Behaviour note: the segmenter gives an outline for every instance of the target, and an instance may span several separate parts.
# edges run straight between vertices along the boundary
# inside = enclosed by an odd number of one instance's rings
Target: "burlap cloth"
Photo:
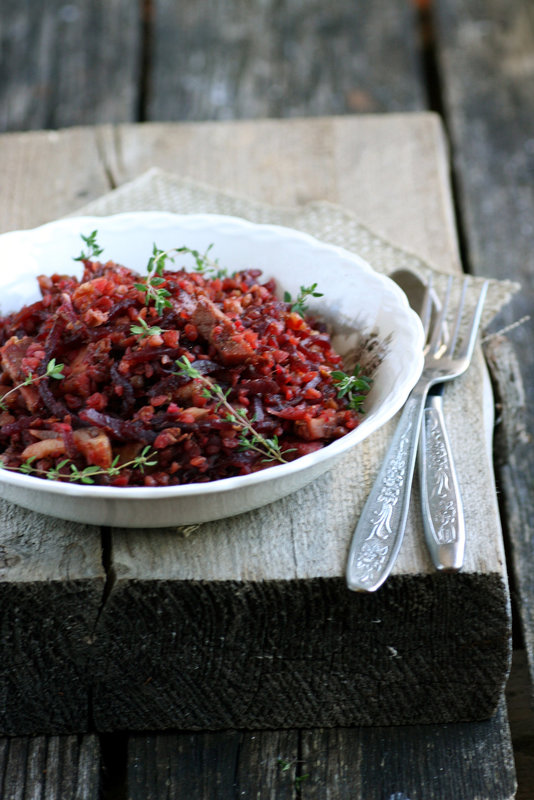
[[[178,213],[211,213],[237,216],[253,222],[283,225],[303,231],[322,240],[358,253],[378,271],[387,274],[400,268],[411,269],[426,281],[431,273],[436,290],[444,289],[447,276],[413,254],[392,245],[360,223],[352,213],[330,202],[314,202],[295,208],[276,207],[221,191],[209,186],[152,168],[143,175],[76,211],[76,215],[109,215],[129,211],[164,211]],[[492,405],[483,360],[479,350],[466,376],[448,385],[445,398],[445,410],[451,418],[452,445],[457,449],[457,463],[467,516],[470,508],[477,509],[492,480],[490,442],[492,423]],[[360,445],[335,468],[335,476],[338,486],[346,480],[345,491],[350,494],[349,529],[364,502],[385,451],[396,420],[392,420]],[[517,284],[507,281],[490,280],[482,323],[484,328],[519,288]],[[317,500],[313,488],[307,487],[296,494],[301,495],[299,505]],[[482,278],[469,278],[471,299],[477,298]],[[472,526],[488,526],[483,514],[473,514]],[[408,531],[407,538],[413,541],[422,541],[418,531]],[[419,527],[420,521],[415,513],[408,527]],[[464,276],[457,275],[453,291],[458,291]],[[289,500],[280,500],[282,520]],[[467,446],[470,459],[461,459]],[[354,481],[347,475],[357,472],[358,480]]]

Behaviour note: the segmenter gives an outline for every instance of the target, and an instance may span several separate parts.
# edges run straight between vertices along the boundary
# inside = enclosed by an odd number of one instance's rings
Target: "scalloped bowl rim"
[[[0,481],[18,488],[73,498],[117,500],[152,500],[168,498],[179,499],[226,493],[267,483],[275,479],[283,479],[297,472],[305,472],[310,468],[337,459],[392,418],[402,407],[421,373],[423,364],[423,329],[418,316],[412,311],[402,290],[386,276],[374,270],[369,263],[357,254],[335,245],[324,242],[306,233],[284,226],[250,222],[238,217],[216,214],[179,214],[155,211],[137,211],[104,216],[88,216],[70,217],[45,224],[33,229],[12,231],[0,235],[0,252],[4,245],[21,240],[34,246],[51,241],[49,236],[80,234],[96,227],[109,233],[125,231],[134,223],[146,225],[150,229],[164,228],[170,224],[185,223],[187,227],[200,229],[208,223],[211,227],[230,225],[245,233],[260,231],[279,238],[288,237],[305,245],[335,255],[358,268],[386,287],[404,313],[406,322],[413,337],[413,357],[407,367],[403,384],[384,401],[367,426],[365,418],[356,429],[319,450],[288,463],[277,465],[255,473],[203,483],[193,483],[169,487],[109,487],[56,482],[5,470],[0,472]],[[110,253],[110,259],[118,260]],[[0,291],[3,283],[0,276]]]

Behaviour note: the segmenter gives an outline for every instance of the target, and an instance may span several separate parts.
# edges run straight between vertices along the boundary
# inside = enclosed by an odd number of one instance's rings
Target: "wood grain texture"
[[[52,131],[4,134],[0,139],[0,160],[2,164],[2,182],[0,188],[0,232],[34,227],[66,215],[110,189],[111,185],[106,173],[105,165],[100,156],[97,130],[89,128],[76,128],[61,132]]]
[[[24,800],[28,799],[51,800],[67,799],[78,800],[97,800],[100,796],[100,754],[98,740],[95,736],[89,735],[81,737],[74,736],[52,737],[41,736],[30,738],[25,737],[6,739],[0,739],[0,795],[7,800]]]
[[[186,790],[191,799],[231,797],[281,800],[285,798],[353,800],[424,800],[512,800],[515,793],[513,762],[504,707],[502,703],[495,717],[485,722],[442,726],[437,725],[390,728],[317,729],[281,732],[269,731],[227,731],[216,734],[164,734],[130,737],[128,758],[128,796],[135,800],[169,800]]]
[[[424,104],[417,49],[417,35],[413,11],[409,4],[392,6],[389,2],[355,3],[345,0],[332,0],[328,3],[268,0],[233,0],[222,4],[213,0],[179,4],[168,0],[154,2],[154,24],[147,118],[153,120],[193,120],[298,116],[367,112],[420,110]]]
[[[518,786],[516,800],[531,800],[534,786],[534,710],[531,700],[531,682],[527,654],[524,649],[515,649],[513,653],[512,670],[506,690],[506,698]]]
[[[496,717],[485,722],[442,726],[437,725],[366,729],[345,729],[304,732],[302,748],[302,770],[309,774],[309,780],[301,783],[302,799],[325,797],[323,786],[331,787],[331,796],[344,800],[448,800],[455,797],[464,800],[512,800],[516,789],[513,766],[513,755],[507,732],[503,703]]]
[[[90,644],[102,600],[105,578],[101,557],[100,530],[87,526],[67,523],[30,512],[0,501],[0,730],[2,734],[17,735],[40,733],[70,733],[88,730],[90,719]]]
[[[87,2],[70,4],[58,0],[3,0],[0,24],[0,71],[3,77],[0,87],[0,130],[5,131],[50,128],[102,122],[127,121],[136,119],[139,91],[138,86],[141,63],[141,40],[140,7],[125,0],[91,0]]]
[[[299,732],[293,731],[257,731],[251,732],[227,731],[219,733],[191,734],[185,733],[130,737],[128,751],[128,797],[132,800],[171,800],[186,793],[191,799],[214,800],[227,797],[262,798],[273,800],[292,800],[295,796],[295,780],[298,776],[299,764]]]
[[[343,579],[246,582],[166,581],[148,577],[143,581],[117,581],[96,628],[99,658],[95,666],[94,716],[98,730],[163,730],[167,729],[278,728],[301,726],[381,725],[479,719],[492,715],[504,688],[509,656],[507,597],[497,577],[465,574],[392,579],[374,597],[347,592]]]
[[[520,362],[521,353],[502,335],[489,340],[485,346],[485,353],[491,372],[498,411],[498,423],[496,429],[495,445],[496,467],[509,540],[510,556],[513,569],[516,606],[530,668],[531,680],[534,686],[534,581],[532,571],[534,552],[531,533],[532,517],[528,515],[532,504],[532,477],[534,473],[531,432],[528,427],[529,419],[527,395],[523,378],[524,364]]]
[[[465,4],[453,0],[436,4],[438,27],[439,56],[447,111],[453,142],[460,203],[470,264],[475,273],[512,278],[521,282],[522,290],[502,315],[501,324],[508,324],[532,314],[534,303],[534,152],[532,134],[534,119],[532,80],[534,73],[534,9],[527,0],[509,3],[498,0]],[[520,598],[521,617],[531,672],[534,678],[534,584],[532,580],[533,551],[531,534],[534,505],[531,477],[534,473],[534,460],[530,440],[534,432],[534,413],[529,402],[516,410],[524,417],[525,434],[520,442],[514,434],[512,417],[505,415],[510,429],[500,437],[507,455],[502,459],[499,479],[503,489],[508,534],[512,543],[512,557]],[[530,397],[534,389],[533,319],[508,334],[517,352],[517,359],[510,353],[508,375],[513,381],[522,380],[526,397]],[[510,392],[503,381],[501,400],[505,405]],[[506,379],[506,361],[501,361],[501,378]]]
[[[118,184],[124,180],[129,169],[136,175],[136,158],[141,172],[146,162],[157,160],[180,170],[188,166],[195,140],[204,141],[203,150],[211,151],[201,169],[211,165],[214,181],[221,180],[224,187],[251,193],[265,200],[276,199],[276,175],[271,168],[276,162],[291,170],[296,179],[283,199],[297,197],[304,188],[309,199],[321,196],[321,186],[329,186],[329,199],[352,198],[352,207],[381,225],[380,200],[378,192],[354,196],[347,176],[342,176],[342,152],[350,155],[352,134],[357,127],[351,119],[345,135],[342,120],[315,120],[307,147],[315,143],[308,157],[323,153],[329,168],[317,170],[315,179],[307,175],[305,154],[299,151],[299,136],[306,127],[304,121],[296,120],[282,128],[279,123],[260,123],[258,136],[269,130],[273,158],[263,165],[258,155],[257,180],[253,185],[251,177],[247,180],[242,160],[236,156],[243,143],[230,144],[236,179],[231,183],[228,165],[221,166],[225,180],[216,169],[218,147],[230,142],[239,126],[230,123],[222,129],[211,126],[186,126],[186,134],[181,134],[182,128],[173,126],[146,126],[136,139],[133,129],[121,128],[117,134],[110,128],[98,129],[99,149],[94,148],[95,139],[86,139],[90,144],[87,170],[92,168],[100,181],[109,173]],[[356,141],[367,158],[357,158],[359,185],[365,188],[377,183],[377,174],[389,176],[382,192],[386,206],[392,213],[381,224],[402,242],[420,244],[427,254],[450,270],[456,268],[454,235],[451,224],[450,203],[443,178],[445,170],[441,162],[442,146],[439,129],[433,117],[418,119],[398,117],[394,121],[397,126],[393,144],[389,145],[385,121],[375,118],[364,120]],[[86,183],[64,169],[59,171],[60,198],[55,200],[59,207],[71,211],[75,188]],[[39,149],[41,138],[35,133],[10,138],[12,147],[21,154],[32,148]],[[335,133],[336,158],[331,162],[321,142],[325,133]],[[152,631],[166,608],[172,609],[172,602],[156,600],[151,621]],[[255,153],[253,129],[246,123],[240,123],[243,136],[248,143],[246,153]],[[73,148],[73,137],[81,135],[76,130],[56,134],[65,146]],[[123,578],[123,554],[119,554],[116,536],[114,558],[118,576]],[[406,220],[414,213],[421,225],[412,233],[406,229]],[[403,208],[397,200],[402,197],[404,179],[409,187]],[[405,166],[397,170],[388,169],[396,159]],[[138,623],[131,615],[127,620],[130,630]],[[423,160],[418,152],[418,147],[431,155]],[[167,560],[174,558],[172,550],[167,550]],[[179,145],[185,143],[180,160]],[[151,552],[149,543],[143,553]],[[425,217],[425,208],[433,213]],[[168,633],[174,630],[169,622]],[[397,199],[391,199],[390,190]],[[39,210],[34,203],[34,213]]]

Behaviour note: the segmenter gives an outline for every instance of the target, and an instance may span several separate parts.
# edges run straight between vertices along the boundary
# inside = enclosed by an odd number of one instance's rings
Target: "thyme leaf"
[[[147,277],[145,283],[138,283],[134,284],[136,288],[145,293],[145,300],[147,307],[152,299],[157,313],[160,317],[165,308],[171,307],[171,303],[168,298],[170,297],[170,292],[164,287],[165,281],[163,274],[167,261],[174,261],[173,254],[174,250],[160,250],[154,243],[152,253],[147,264]]]
[[[304,317],[308,309],[307,305],[305,303],[307,297],[322,297],[323,293],[316,291],[317,287],[317,283],[314,283],[308,287],[301,286],[299,294],[294,302],[292,302],[292,298],[290,293],[286,291],[284,294],[284,302],[291,304],[291,311],[297,313],[301,316]]]
[[[87,261],[97,257],[102,254],[103,248],[99,247],[96,238],[99,231],[95,230],[87,236],[81,235],[82,240],[84,241],[88,249],[87,252],[81,251],[80,255],[72,260],[77,261]]]
[[[138,317],[137,320],[139,323],[139,325],[130,325],[130,332],[143,338],[149,337],[153,335],[159,335],[163,333],[164,329],[156,325],[152,326],[149,326],[146,321],[143,317]]]
[[[358,411],[363,411],[362,406],[366,395],[369,391],[372,383],[372,379],[361,374],[361,366],[357,364],[351,376],[340,370],[335,370],[330,374],[335,384],[337,393],[339,398],[345,398],[349,408]]]
[[[6,467],[4,463],[0,458],[0,469],[7,469],[25,474],[42,476],[50,480],[64,479],[71,483],[94,484],[94,478],[101,475],[105,475],[109,477],[116,477],[123,470],[127,468],[138,469],[143,473],[145,467],[157,465],[157,460],[149,460],[156,455],[150,452],[150,446],[146,446],[136,457],[120,465],[118,463],[118,455],[113,461],[110,467],[100,467],[96,465],[90,465],[81,469],[69,459],[64,459],[55,466],[47,470],[40,469],[33,466],[35,455],[24,462],[18,467]],[[62,472],[68,465],[70,472]]]
[[[207,248],[204,253],[200,253],[197,249],[193,249],[185,246],[176,249],[176,253],[185,253],[191,255],[195,261],[195,272],[205,274],[209,272],[214,272],[216,277],[221,278],[227,276],[227,271],[225,268],[221,268],[217,259],[213,259],[208,255],[214,246],[212,242]]]
[[[5,404],[5,399],[23,387],[36,384],[46,378],[52,378],[57,380],[61,380],[65,377],[62,371],[64,368],[64,364],[57,364],[55,358],[51,358],[47,364],[45,372],[41,376],[36,376],[30,372],[26,378],[3,395],[0,399],[0,408],[3,410],[7,410],[7,406]]]

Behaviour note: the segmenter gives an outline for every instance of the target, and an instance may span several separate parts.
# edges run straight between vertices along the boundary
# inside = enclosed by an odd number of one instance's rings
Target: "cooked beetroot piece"
[[[277,439],[284,461],[315,451],[358,426],[359,416],[338,393],[331,371],[342,369],[341,358],[334,352],[323,326],[306,321],[276,296],[274,281],[260,282],[261,272],[249,269],[224,278],[182,271],[163,271],[157,288],[165,290],[166,302],[156,309],[153,295],[143,289],[147,279],[114,262],[85,261],[82,279],[57,274],[38,278],[43,299],[0,319],[0,395],[4,398],[0,415],[0,455],[5,467],[18,470],[29,460],[33,474],[69,481],[73,470],[92,468],[92,482],[120,486],[161,486],[210,481],[261,470],[278,462],[243,442],[241,415],[245,415],[260,438]],[[199,377],[191,378],[176,363],[185,356]],[[50,359],[63,366],[61,377],[46,373]],[[150,464],[140,468],[132,462],[150,448]],[[218,398],[205,388],[219,386]]]

